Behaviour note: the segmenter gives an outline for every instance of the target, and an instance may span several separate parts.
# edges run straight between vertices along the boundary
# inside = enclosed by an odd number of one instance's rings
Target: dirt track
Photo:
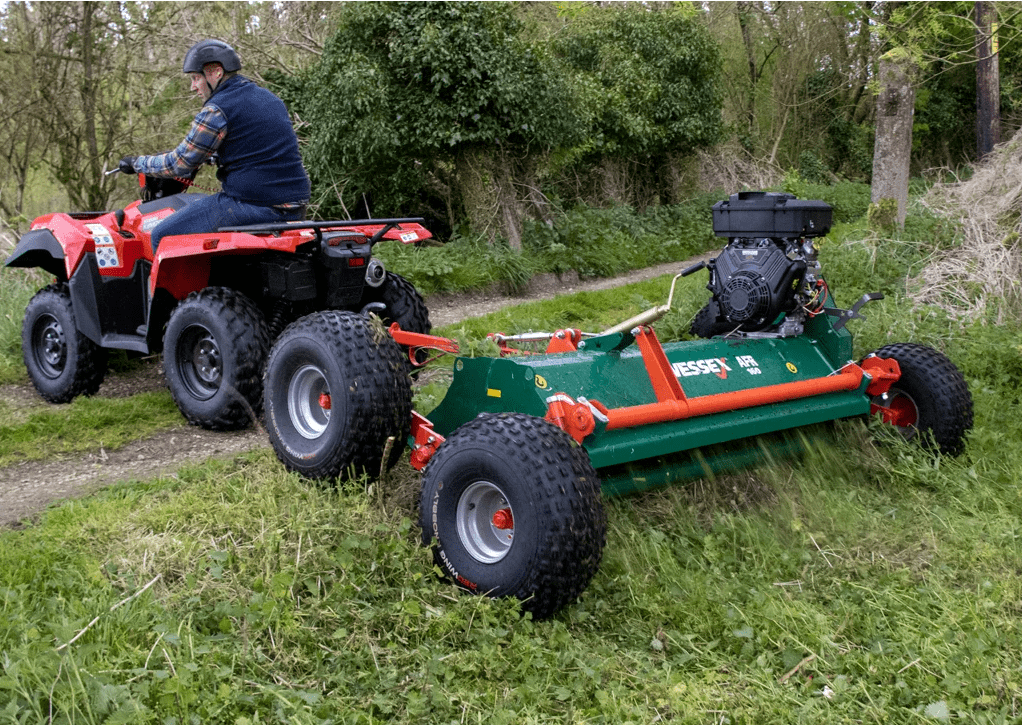
[[[29,461],[0,468],[0,526],[11,526],[30,518],[53,502],[86,495],[104,485],[135,479],[140,480],[171,473],[182,465],[219,457],[228,457],[242,452],[269,445],[264,431],[258,428],[232,433],[209,432],[195,427],[181,426],[132,443],[114,451],[98,450],[84,455],[47,461]],[[671,263],[632,272],[617,278],[579,281],[572,273],[559,279],[551,275],[539,275],[522,295],[510,298],[495,292],[432,296],[426,300],[433,326],[446,325],[522,302],[551,298],[559,294],[606,289],[679,271],[688,263]],[[111,397],[125,397],[164,386],[161,365],[154,359],[125,375],[109,375],[97,395]],[[45,406],[30,384],[0,386],[0,398],[16,409],[23,410]]]

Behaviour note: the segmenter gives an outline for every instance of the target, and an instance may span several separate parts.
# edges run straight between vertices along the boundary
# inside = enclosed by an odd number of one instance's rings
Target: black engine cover
[[[780,314],[793,310],[795,306],[795,291],[800,285],[806,270],[806,261],[789,259],[780,247],[769,239],[736,242],[727,246],[715,260],[710,260],[711,278],[709,287],[718,305],[720,316],[729,323],[750,331],[763,329],[775,321]]]

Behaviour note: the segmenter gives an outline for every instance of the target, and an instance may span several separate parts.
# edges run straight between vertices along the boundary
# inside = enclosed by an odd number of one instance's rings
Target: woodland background
[[[201,37],[221,37],[238,48],[247,74],[283,95],[295,118],[319,216],[424,215],[441,239],[471,234],[517,247],[531,224],[551,222],[576,206],[646,208],[677,203],[702,191],[765,187],[794,172],[806,182],[871,181],[878,58],[894,49],[908,53],[918,67],[913,136],[913,175],[941,170],[964,174],[977,158],[977,104],[985,88],[1005,140],[1022,124],[1021,7],[1013,2],[741,2],[570,3],[84,2],[4,3],[0,11],[0,216],[17,230],[47,211],[108,209],[136,198],[134,186],[121,176],[103,176],[122,155],[161,152],[178,144],[198,106],[179,70],[184,51]],[[992,81],[983,48],[996,48]],[[197,183],[216,184],[206,170]]]

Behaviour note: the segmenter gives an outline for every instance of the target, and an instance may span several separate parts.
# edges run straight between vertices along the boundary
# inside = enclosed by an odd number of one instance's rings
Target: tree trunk
[[[472,230],[484,234],[492,245],[499,237],[505,238],[512,249],[520,250],[523,223],[525,215],[523,205],[517,197],[514,160],[501,150],[489,151],[473,149],[459,153],[456,163],[458,189],[462,204]]]
[[[880,91],[877,101],[877,123],[874,156],[871,201],[878,206],[885,199],[892,199],[897,203],[896,222],[899,228],[903,228],[906,215],[912,141],[912,124],[915,93],[912,81],[915,68],[907,53],[900,53],[896,51],[888,52],[880,61],[879,71]]]
[[[985,156],[1000,142],[999,73],[998,55],[995,26],[996,10],[992,2],[975,2],[976,21],[977,75],[977,148],[978,158]]]
[[[739,0],[734,7],[738,20],[749,70],[749,89],[746,113],[747,130],[750,135],[755,133],[755,120],[757,69],[755,51],[751,36],[748,19],[750,9],[748,0]]]

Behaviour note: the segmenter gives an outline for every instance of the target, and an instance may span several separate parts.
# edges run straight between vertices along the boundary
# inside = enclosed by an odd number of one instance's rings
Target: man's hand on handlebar
[[[120,161],[118,165],[118,170],[123,173],[128,174],[132,174],[137,173],[134,164],[137,157],[135,156],[125,156]]]

